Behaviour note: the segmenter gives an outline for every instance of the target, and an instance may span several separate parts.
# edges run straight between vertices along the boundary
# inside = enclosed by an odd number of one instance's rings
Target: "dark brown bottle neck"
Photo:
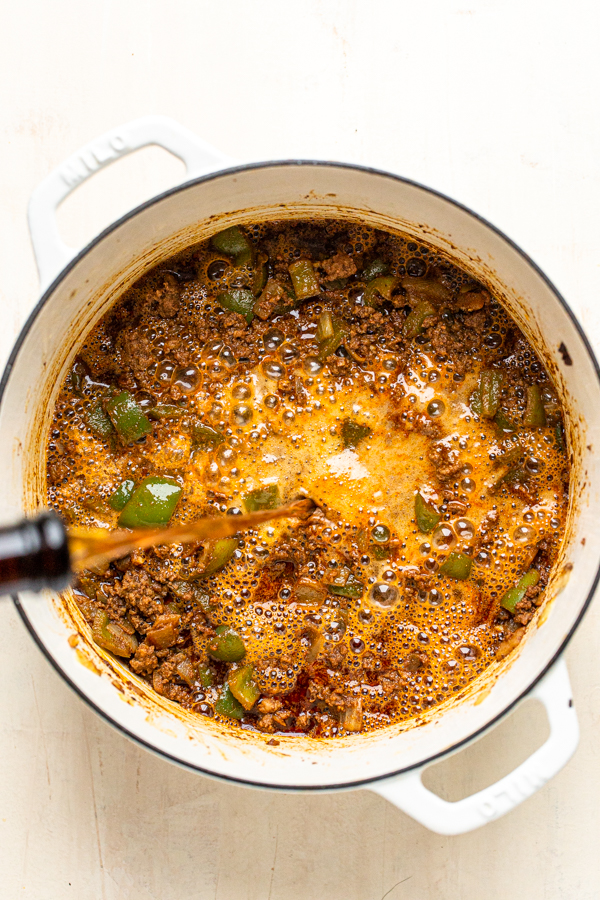
[[[0,593],[13,593],[21,591],[38,591],[44,588],[48,588],[59,591],[67,587],[71,578],[71,574],[66,527],[56,513],[46,512],[31,519],[27,519],[15,525],[0,528]]]

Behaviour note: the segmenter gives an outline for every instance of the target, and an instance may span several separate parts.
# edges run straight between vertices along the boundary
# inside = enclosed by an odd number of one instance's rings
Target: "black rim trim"
[[[466,206],[442,193],[410,179],[374,168],[346,163],[314,160],[283,160],[249,164],[224,169],[185,182],[159,194],[122,216],[99,234],[65,266],[44,293],[28,317],[14,345],[0,381],[0,404],[3,397],[14,363],[35,319],[57,286],[89,251],[124,223],[162,200],[194,185],[239,173],[265,168],[308,166],[319,166],[354,170],[400,182],[434,196],[469,215],[503,240],[532,268],[558,300],[579,336],[593,365],[600,387],[600,366],[584,331],[563,296],[530,256],[498,228]],[[321,792],[366,787],[432,764],[457,751],[477,739],[499,722],[524,699],[549,671],[564,651],[587,611],[600,581],[600,562],[592,586],[576,619],[555,653],[537,677],[497,715],[483,726],[451,746],[421,761],[379,776],[336,784],[307,786],[270,784],[221,774],[181,760],[162,750],[157,749],[129,731],[101,709],[73,682],[46,648],[28,618],[17,596],[13,594],[12,599],[27,629],[43,654],[58,673],[77,695],[105,721],[138,745],[171,762],[190,770],[221,781],[270,790],[300,793]]]

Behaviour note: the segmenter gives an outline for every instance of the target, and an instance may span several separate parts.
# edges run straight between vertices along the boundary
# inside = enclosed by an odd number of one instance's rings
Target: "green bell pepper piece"
[[[81,590],[89,599],[96,599],[98,584],[97,578],[91,574],[85,574],[83,573],[78,575],[75,585],[76,589]]]
[[[102,407],[100,402],[85,414],[88,425],[95,436],[104,439],[108,438],[114,431],[112,423],[110,418]]]
[[[474,414],[480,417],[482,416],[482,407],[481,394],[479,386],[478,386],[471,395],[469,399],[469,405],[471,409]]]
[[[517,466],[512,468],[503,476],[499,479],[495,486],[499,486],[501,484],[511,484],[524,483],[528,481],[530,477],[526,472],[522,466]]]
[[[398,283],[398,279],[390,275],[377,277],[370,281],[365,289],[363,302],[365,306],[376,307],[382,298],[386,300],[391,300],[392,292]]]
[[[513,434],[516,430],[516,426],[506,415],[502,409],[498,409],[495,415],[494,420],[496,431],[499,437],[502,437],[509,434]]]
[[[564,430],[561,422],[558,422],[555,427],[555,439],[558,450],[563,452],[566,448]]]
[[[157,420],[179,418],[183,416],[185,411],[180,407],[170,404],[160,404],[148,410],[148,416],[153,419]]]
[[[346,287],[348,282],[348,278],[344,277],[325,281],[324,285],[327,290],[337,291],[338,290],[342,290]]]
[[[334,326],[334,333],[332,337],[322,342],[319,347],[318,357],[321,362],[325,362],[343,343],[348,333],[347,325],[335,319]]]
[[[109,498],[109,504],[114,510],[121,511],[132,496],[135,485],[134,480],[127,479],[121,483]]]
[[[258,297],[264,289],[267,282],[268,272],[268,258],[266,254],[260,253],[255,264],[252,280],[252,291],[255,297]]]
[[[314,269],[313,263],[307,259],[299,259],[291,263],[288,268],[297,300],[301,301],[320,294],[320,285]]]
[[[331,312],[325,311],[319,317],[317,325],[317,330],[315,334],[315,340],[320,344],[329,339],[334,335],[334,320]]]
[[[106,403],[106,409],[117,432],[126,445],[133,443],[152,431],[151,423],[140,407],[128,391],[123,391]]]
[[[210,594],[197,585],[193,585],[194,601],[192,601],[200,607],[209,621],[210,621],[210,614],[213,608]]]
[[[221,715],[236,719],[242,719],[245,713],[244,708],[234,696],[230,690],[229,685],[225,685],[221,694],[214,707],[216,712]]]
[[[179,601],[183,601],[193,590],[189,583],[183,579],[169,583],[169,592]]]
[[[255,489],[244,496],[244,504],[247,512],[254,512],[260,510],[269,510],[274,509],[281,505],[281,501],[279,487],[277,484],[271,484],[261,488]]]
[[[336,596],[340,596],[353,599],[358,599],[364,594],[364,586],[360,581],[356,580],[351,583],[344,585],[340,585],[330,584],[326,585],[328,592]]]
[[[424,533],[429,533],[435,528],[441,519],[441,515],[435,509],[432,504],[427,502],[418,491],[415,497],[415,517],[417,525],[420,531]]]
[[[213,673],[211,669],[208,665],[198,665],[196,668],[197,676],[198,680],[202,686],[206,688],[212,686],[214,682],[214,678]]]
[[[236,266],[241,266],[251,262],[253,255],[252,245],[249,240],[241,231],[238,226],[233,226],[212,236],[211,241],[213,248],[229,257],[233,257]]]
[[[266,283],[257,300],[257,304],[261,304],[274,301],[276,304],[272,309],[270,313],[270,317],[282,315],[293,309],[297,302],[295,297],[290,287],[282,282],[275,279],[271,278]]]
[[[369,554],[375,559],[381,561],[389,558],[391,553],[391,548],[376,544],[371,544],[368,549]]]
[[[208,654],[216,660],[223,662],[237,662],[245,656],[246,651],[244,643],[240,636],[232,629],[226,625],[221,625],[216,628],[216,635],[208,641],[207,650]]]
[[[504,484],[508,485],[527,482],[530,477],[523,467],[523,463],[524,449],[519,445],[511,450],[497,457],[493,464],[494,468],[507,468],[507,471],[502,474],[491,484],[490,489],[493,493],[497,490]]]
[[[493,463],[493,468],[506,467],[513,468],[522,461],[524,454],[524,448],[519,444],[506,452],[501,454],[496,457]]]
[[[71,370],[69,377],[72,391],[78,396],[82,396],[82,390],[86,373],[85,365],[78,359],[76,359]]]
[[[330,312],[326,311],[319,318],[317,330],[315,338],[319,346],[318,357],[322,363],[340,347],[347,335],[348,331],[347,326],[342,322],[332,316]]]
[[[228,674],[228,683],[230,690],[233,695],[246,710],[251,710],[261,694],[253,679],[254,670],[252,666],[247,665],[239,668],[230,670]]]
[[[527,387],[526,394],[526,407],[522,424],[526,427],[540,427],[546,425],[546,416],[539,385],[532,385]]]
[[[419,300],[407,317],[404,323],[403,329],[404,335],[407,339],[414,339],[422,330],[423,322],[429,317],[435,314],[435,307],[427,300]]]
[[[207,545],[207,551],[205,557],[205,565],[199,578],[207,577],[224,567],[231,558],[239,543],[237,537],[219,539]]]
[[[491,369],[486,369],[481,372],[479,384],[479,391],[481,403],[481,415],[486,418],[494,418],[498,410],[501,390],[504,376],[499,370]]]
[[[225,438],[222,433],[200,422],[195,422],[192,427],[192,441],[194,449],[213,449],[220,444],[224,442]]]
[[[439,569],[440,574],[447,576],[454,579],[465,580],[469,578],[472,566],[472,561],[470,557],[465,554],[457,552],[451,552]]]
[[[529,587],[534,587],[538,582],[540,576],[538,570],[532,569],[521,577],[516,586],[510,589],[505,593],[500,602],[501,606],[510,612],[514,614],[516,606],[524,597]]]
[[[139,527],[153,527],[166,525],[170,520],[182,492],[182,488],[175,479],[165,476],[151,476],[144,479],[135,489],[122,511],[118,521],[120,527],[134,528]]]
[[[342,424],[341,429],[341,436],[344,447],[348,449],[355,449],[360,442],[372,434],[372,430],[367,425],[361,424],[349,419],[345,419]]]
[[[370,282],[379,277],[387,275],[389,272],[389,265],[381,259],[377,258],[368,264],[363,270],[361,278],[367,282]]]
[[[360,598],[364,592],[364,585],[353,574],[348,567],[344,566],[341,570],[339,576],[336,577],[332,583],[326,585],[327,591],[334,595],[354,599]]]
[[[108,614],[105,610],[98,610],[95,615],[92,628],[92,637],[96,644],[118,656],[129,658],[134,654],[138,646],[138,642],[135,636],[127,633],[117,624],[110,621]]]
[[[251,290],[243,288],[235,288],[217,295],[217,302],[225,309],[229,311],[238,313],[244,316],[249,325],[254,317],[253,308],[255,302],[255,298]]]

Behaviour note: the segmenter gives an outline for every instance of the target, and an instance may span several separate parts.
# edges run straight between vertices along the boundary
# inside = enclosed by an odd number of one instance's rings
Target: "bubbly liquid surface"
[[[176,644],[156,653],[156,668],[141,672],[163,694],[206,715],[220,715],[215,706],[232,669],[206,654],[217,626],[227,624],[244,640],[246,664],[263,698],[240,722],[267,732],[304,731],[324,738],[410,719],[459,692],[518,639],[538,605],[563,532],[567,500],[568,467],[556,392],[536,355],[489,291],[425,246],[361,226],[333,223],[310,231],[310,243],[301,223],[248,227],[246,235],[269,256],[270,279],[284,281],[286,269],[298,256],[312,258],[322,292],[281,314],[234,329],[216,298],[221,291],[251,285],[256,265],[237,266],[207,243],[192,248],[143,278],[93,331],[60,395],[48,444],[49,502],[74,524],[116,527],[119,515],[107,501],[122,482],[164,473],[177,479],[184,490],[171,522],[245,509],[244,498],[254,490],[276,485],[282,502],[308,495],[321,508],[311,527],[281,520],[240,536],[238,548],[222,570],[193,582],[194,595],[182,601],[169,591],[169,584],[189,580],[196,550],[181,546],[144,556],[142,567],[155,583],[158,606],[152,614],[111,593],[124,577],[118,566],[83,579],[78,598],[90,623],[102,608],[144,642],[155,618],[169,609],[180,617]],[[89,424],[89,411],[123,388],[146,410],[168,403],[179,410],[176,418],[158,419],[143,441],[125,446],[112,436],[101,439]],[[473,409],[482,371],[503,371],[501,406],[512,425],[509,432]],[[415,338],[407,339],[403,324],[418,300],[408,279],[442,285],[447,292]],[[364,267],[374,258],[383,257],[397,282],[389,300],[379,297],[372,312],[364,306]],[[320,354],[317,327],[327,311],[345,320],[351,335],[329,358]],[[502,598],[532,566],[540,572],[540,592],[511,614],[501,606]],[[177,274],[177,315],[162,317],[150,300],[169,272]],[[212,685],[168,673],[176,654],[211,670]],[[418,491],[439,515],[438,526],[426,534],[417,527],[414,498]],[[529,385],[539,385],[547,424],[525,427]],[[469,577],[460,581],[438,571],[451,553],[465,555],[473,562]],[[348,256],[356,270],[348,276],[327,281],[327,259]],[[217,447],[197,447],[194,428],[201,421],[224,437]],[[122,339],[126,331],[147,356],[132,365]],[[461,297],[484,294],[484,308],[461,309]],[[350,572],[356,596],[335,592]],[[355,444],[344,437],[348,424],[364,428]],[[259,712],[265,697],[282,702],[278,711]],[[299,582],[315,587],[309,600],[297,593]]]

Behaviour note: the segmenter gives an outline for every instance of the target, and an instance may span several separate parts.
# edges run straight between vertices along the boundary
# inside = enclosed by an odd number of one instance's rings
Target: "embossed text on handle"
[[[68,187],[72,188],[102,167],[128,151],[127,143],[121,135],[114,135],[104,144],[97,144],[93,148],[82,152],[60,170],[61,177]]]
[[[486,821],[495,817],[523,800],[530,796],[542,787],[549,779],[541,773],[522,773],[512,781],[509,787],[497,791],[477,808]]]

